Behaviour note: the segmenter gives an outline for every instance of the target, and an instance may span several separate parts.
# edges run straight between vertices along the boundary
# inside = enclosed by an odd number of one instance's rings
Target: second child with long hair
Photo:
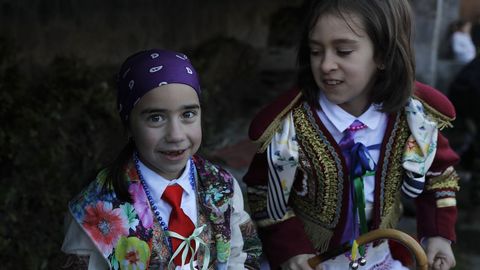
[[[450,242],[456,241],[455,226],[457,211],[455,198],[459,179],[453,167],[459,159],[439,130],[448,125],[455,116],[454,108],[447,98],[435,89],[415,81],[414,53],[411,44],[411,10],[407,0],[318,0],[311,3],[307,10],[306,22],[298,51],[299,71],[298,87],[285,93],[263,109],[251,123],[250,138],[259,144],[259,148],[244,179],[248,186],[249,201],[253,218],[258,225],[264,249],[272,269],[313,269],[307,264],[308,259],[320,253],[330,252],[350,243],[360,235],[378,228],[395,228],[401,214],[401,195],[416,204],[418,237],[425,247],[431,269],[449,269],[456,265]],[[387,240],[359,247],[362,269],[407,269],[391,251]],[[319,265],[315,269],[347,269],[353,258],[350,252],[333,257]]]

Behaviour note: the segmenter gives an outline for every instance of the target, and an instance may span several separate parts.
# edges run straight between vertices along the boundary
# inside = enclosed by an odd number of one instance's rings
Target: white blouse
[[[343,132],[357,119],[368,127],[354,132],[354,138],[355,142],[363,143],[366,147],[378,144],[381,144],[386,130],[388,119],[387,114],[379,111],[377,105],[372,104],[361,116],[357,117],[350,114],[337,105],[329,101],[323,93],[320,93],[320,108],[317,112],[317,114],[327,129],[338,144],[344,135]],[[366,203],[366,211],[367,219],[370,219],[374,198],[375,176],[366,176],[364,179],[364,191]],[[372,149],[368,151],[376,165],[378,163],[380,153],[380,149]]]

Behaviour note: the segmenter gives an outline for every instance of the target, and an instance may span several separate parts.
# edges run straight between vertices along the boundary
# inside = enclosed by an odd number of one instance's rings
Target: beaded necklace
[[[146,195],[149,203],[154,214],[161,227],[164,232],[168,231],[168,226],[161,216],[161,214],[157,205],[153,199],[147,184],[142,175],[139,164],[138,154],[136,151],[134,154],[134,159],[135,165],[139,179]],[[194,191],[196,190],[195,175],[194,164],[192,159],[190,158],[188,162],[190,163],[189,177],[189,181],[191,186]],[[172,246],[170,237],[166,237],[166,242],[171,252],[172,250]]]

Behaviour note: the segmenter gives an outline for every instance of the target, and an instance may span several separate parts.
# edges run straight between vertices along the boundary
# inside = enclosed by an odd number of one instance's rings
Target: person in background
[[[117,98],[119,115],[129,135],[129,141],[115,161],[99,173],[93,182],[69,203],[69,213],[67,217],[67,229],[62,249],[68,256],[64,269],[211,269],[258,269],[261,245],[250,217],[244,210],[244,204],[239,184],[230,173],[196,154],[202,140],[200,94],[201,90],[197,74],[186,55],[168,50],[153,49],[139,52],[126,59],[118,74]]]
[[[465,64],[469,62],[475,58],[476,54],[476,49],[472,39],[471,33],[472,23],[468,21],[463,20],[459,20],[454,22],[452,26],[451,44],[453,55],[455,60],[463,64]]]
[[[480,56],[477,52],[477,56],[460,70],[450,85],[449,90],[449,98],[457,109],[457,117],[454,128],[451,135],[452,140],[457,138],[458,143],[454,144],[456,152],[461,156],[460,168],[466,172],[465,178],[469,180],[468,196],[470,200],[471,211],[474,211],[480,207],[480,182],[478,178],[479,170],[478,162],[480,161],[480,108],[477,103],[480,98]],[[478,18],[472,29],[472,37],[477,48],[480,48],[480,18]]]
[[[380,228],[395,228],[402,213],[401,195],[416,203],[418,238],[425,248],[431,269],[450,269],[456,265],[451,243],[456,241],[455,226],[457,213],[456,198],[459,177],[453,167],[459,159],[439,129],[450,125],[455,116],[454,108],[448,99],[437,90],[415,81],[414,53],[411,44],[411,10],[408,0],[314,0],[309,3],[297,57],[299,65],[298,87],[284,93],[260,111],[250,125],[249,136],[259,147],[244,178],[248,188],[248,195],[252,218],[257,223],[264,250],[272,269],[312,269],[307,260],[319,254],[330,257],[313,269],[347,269],[349,265],[353,268],[363,265],[360,269],[407,269],[392,253],[388,241],[375,242],[343,254],[334,252],[349,244],[361,234]]]

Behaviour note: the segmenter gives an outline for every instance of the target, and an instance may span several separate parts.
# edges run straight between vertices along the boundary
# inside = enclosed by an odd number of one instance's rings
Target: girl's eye
[[[315,49],[311,49],[310,51],[310,55],[313,56],[317,56],[321,54],[321,50]]]
[[[346,56],[350,55],[353,51],[354,50],[344,49],[339,49],[338,51],[337,49],[337,54],[341,56]]]
[[[151,115],[148,117],[148,121],[153,123],[157,123],[163,121],[164,119],[164,117],[163,116],[158,114],[153,114],[155,115]]]
[[[188,119],[194,118],[197,114],[197,112],[195,111],[187,111],[183,113],[183,118]]]

